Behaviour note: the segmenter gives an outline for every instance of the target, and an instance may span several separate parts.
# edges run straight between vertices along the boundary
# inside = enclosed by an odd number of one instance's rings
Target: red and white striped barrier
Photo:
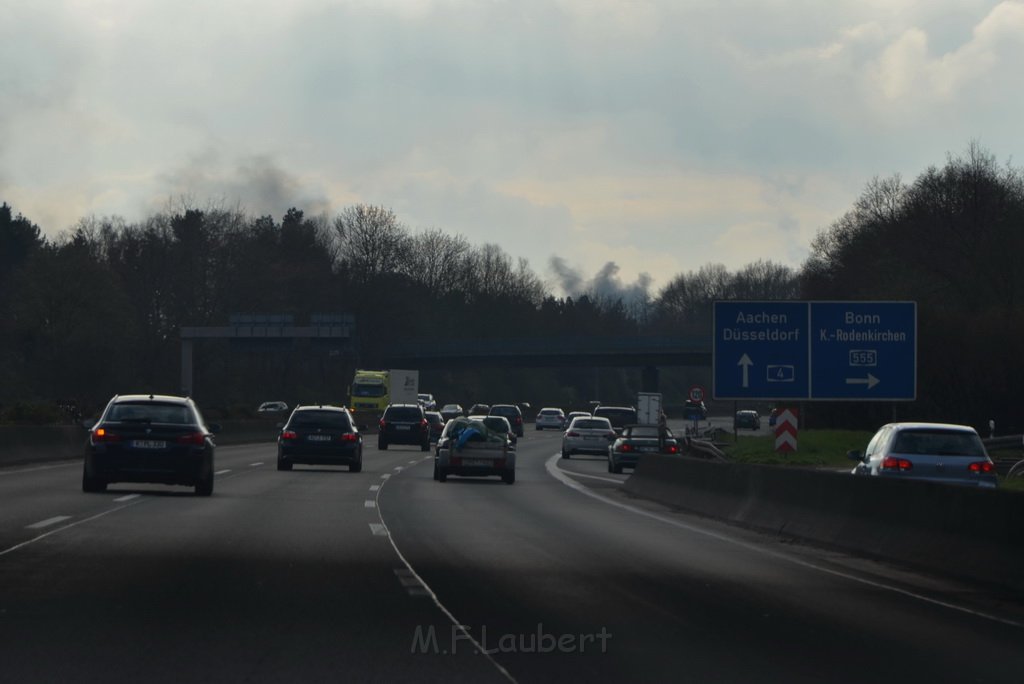
[[[775,429],[775,451],[784,453],[797,451],[798,439],[798,409],[784,409],[778,414]]]

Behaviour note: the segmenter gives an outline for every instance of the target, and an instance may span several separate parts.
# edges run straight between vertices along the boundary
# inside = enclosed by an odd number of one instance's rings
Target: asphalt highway
[[[602,460],[587,456],[558,460],[559,433],[529,431],[519,442],[517,483],[509,487],[496,478],[432,481],[430,453],[397,445],[382,453],[367,439],[362,473],[341,468],[297,466],[292,472],[276,472],[273,444],[218,447],[214,496],[194,497],[191,489],[156,485],[113,485],[102,495],[80,492],[80,462],[0,470],[0,682],[182,682],[413,681],[477,682],[540,681],[791,682],[1019,682],[1024,676],[1024,603],[995,590],[961,585],[702,519],[628,497],[619,488],[628,475],[609,475]]]

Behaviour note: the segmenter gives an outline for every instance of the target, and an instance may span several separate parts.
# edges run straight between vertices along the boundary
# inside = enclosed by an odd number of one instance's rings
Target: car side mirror
[[[222,426],[218,423],[210,423],[207,427],[212,434],[218,434],[221,432]]]
[[[83,419],[80,424],[83,429],[87,431],[90,431],[97,421],[94,419]]]
[[[278,429],[282,429],[285,425],[285,423],[283,422],[280,422],[276,423],[276,428]]]
[[[847,454],[848,459],[860,462],[863,461],[863,456],[859,450],[849,450]]]

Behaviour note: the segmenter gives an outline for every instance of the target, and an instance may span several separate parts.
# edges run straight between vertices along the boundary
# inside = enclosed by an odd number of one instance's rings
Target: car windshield
[[[352,392],[353,396],[358,397],[370,398],[377,397],[382,397],[386,395],[386,388],[381,384],[354,384]]]
[[[896,454],[907,455],[917,455],[982,458],[986,458],[985,449],[978,435],[966,432],[936,429],[900,430],[895,438],[891,451]]]

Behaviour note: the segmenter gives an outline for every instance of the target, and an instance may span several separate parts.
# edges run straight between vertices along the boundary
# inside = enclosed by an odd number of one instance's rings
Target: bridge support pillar
[[[192,396],[193,390],[193,339],[182,339],[181,354],[181,391],[184,396]]]
[[[659,369],[655,366],[647,366],[642,369],[641,382],[641,391],[646,392],[658,392],[659,380]]]

